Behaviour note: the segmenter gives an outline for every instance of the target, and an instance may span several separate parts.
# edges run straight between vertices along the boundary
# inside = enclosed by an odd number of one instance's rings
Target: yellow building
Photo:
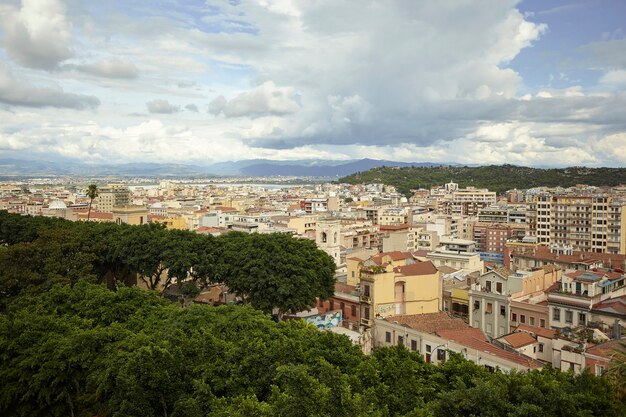
[[[440,311],[442,292],[440,273],[430,261],[421,262],[414,260],[410,254],[401,252],[393,252],[389,253],[382,253],[367,260],[362,263],[360,283],[360,294],[362,325],[370,326],[374,318],[382,318],[397,315],[432,313]]]
[[[120,224],[124,223],[132,225],[137,225],[146,224],[149,212],[147,208],[142,206],[125,206],[121,207],[114,207],[112,211],[113,216],[113,220],[116,224]]]
[[[169,218],[165,217],[155,216],[151,218],[151,223],[157,223],[164,224],[166,228],[171,230],[175,229],[180,230],[187,230],[187,220],[183,217],[173,217]]]

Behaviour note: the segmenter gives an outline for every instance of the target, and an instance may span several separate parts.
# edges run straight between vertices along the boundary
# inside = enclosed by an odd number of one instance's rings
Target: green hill
[[[472,186],[484,188],[501,193],[510,189],[524,189],[542,186],[553,187],[557,186],[568,187],[578,184],[584,184],[596,186],[613,186],[626,184],[626,168],[601,168],[571,167],[559,169],[544,169],[505,165],[498,166],[491,165],[478,167],[456,166],[426,167],[382,167],[360,172],[341,178],[337,182],[350,184],[371,183],[381,183],[395,186],[402,194],[410,194],[411,189],[428,188],[435,185],[442,185],[450,181],[458,183],[462,187]]]

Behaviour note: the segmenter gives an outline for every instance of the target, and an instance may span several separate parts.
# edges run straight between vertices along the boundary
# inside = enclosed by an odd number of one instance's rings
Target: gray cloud
[[[277,87],[272,81],[268,81],[248,92],[241,93],[230,100],[226,100],[223,96],[219,96],[210,103],[209,108],[209,112],[215,115],[222,113],[227,117],[249,117],[253,118],[268,115],[283,115],[296,112],[300,107],[295,100],[295,96],[293,88],[289,87]]]
[[[157,99],[146,103],[147,108],[150,113],[167,114],[172,114],[180,111],[180,107],[175,105],[170,104],[167,100]]]
[[[626,38],[622,38],[590,43],[585,45],[580,48],[583,52],[588,53],[590,56],[586,63],[589,65],[597,68],[620,69],[626,69]]]
[[[94,76],[117,79],[136,79],[139,75],[139,71],[133,63],[120,60],[120,59],[112,58],[114,59],[99,61],[94,63],[74,66],[77,70]]]
[[[71,38],[71,27],[66,18],[66,12],[64,3],[58,0],[43,0],[39,1],[24,1],[21,9],[9,9],[3,16],[0,23],[5,32],[5,36],[2,43],[9,55],[21,65],[37,69],[52,70],[56,69],[59,63],[73,56],[73,52],[70,46]]]
[[[38,87],[31,85],[24,81],[16,79],[10,71],[5,65],[0,64],[0,102],[15,106],[36,107],[34,108],[46,107],[69,108],[79,110],[99,107],[101,101],[94,96],[67,93],[59,88]]]
[[[189,104],[185,106],[186,109],[192,112],[198,113],[197,112],[199,111],[198,107],[194,104]]]

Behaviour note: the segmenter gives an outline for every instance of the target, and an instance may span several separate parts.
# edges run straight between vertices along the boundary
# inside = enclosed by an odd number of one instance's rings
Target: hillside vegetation
[[[381,183],[395,186],[402,194],[410,194],[411,189],[428,188],[435,185],[441,185],[451,181],[457,183],[462,187],[472,186],[484,188],[501,193],[510,189],[524,189],[542,186],[553,187],[557,186],[568,187],[578,184],[584,184],[596,186],[614,186],[626,183],[626,168],[598,168],[572,167],[560,169],[543,169],[506,165],[499,166],[491,165],[478,167],[443,166],[439,167],[380,167],[357,173],[341,178],[337,182],[350,184],[369,183]]]

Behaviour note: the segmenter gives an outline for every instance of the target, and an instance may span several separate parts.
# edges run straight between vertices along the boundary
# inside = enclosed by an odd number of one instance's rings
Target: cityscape
[[[476,0],[460,3],[229,1],[80,2],[59,0],[9,0],[0,7],[0,416],[380,416],[622,416],[626,414],[626,125],[625,4],[617,0],[595,1]]]

